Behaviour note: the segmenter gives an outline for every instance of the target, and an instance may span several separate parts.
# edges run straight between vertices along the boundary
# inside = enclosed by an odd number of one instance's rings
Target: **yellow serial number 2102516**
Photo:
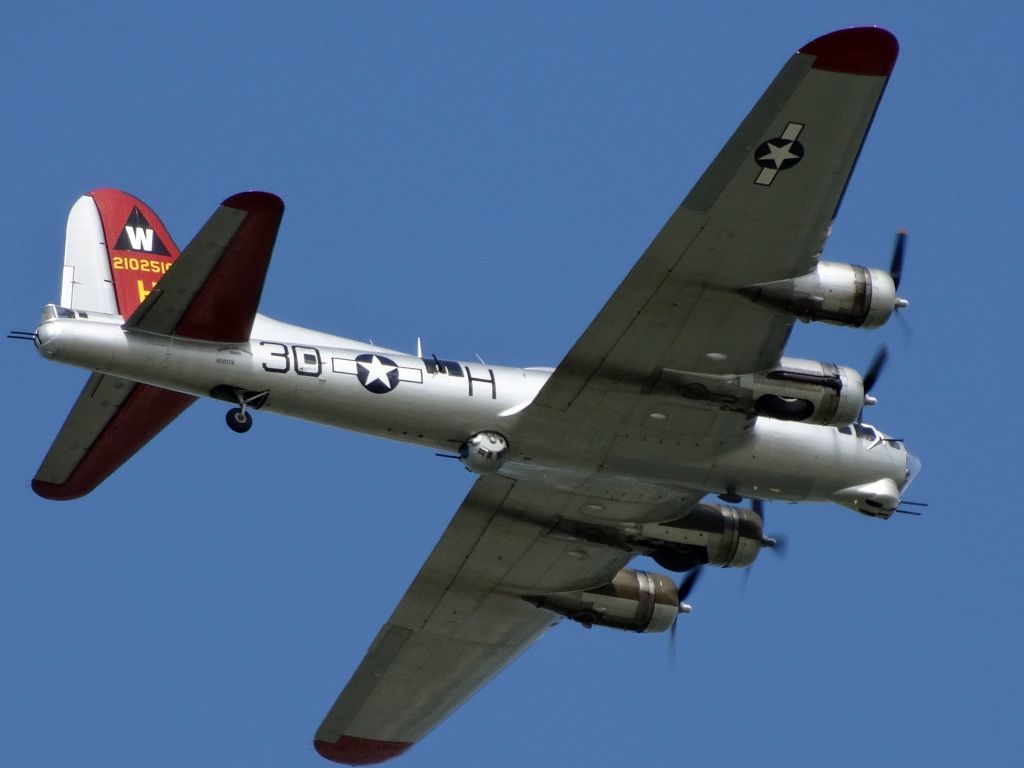
[[[166,273],[171,266],[171,262],[165,262],[153,259],[119,256],[114,256],[112,262],[113,268],[117,270],[126,270],[137,271],[160,274]]]

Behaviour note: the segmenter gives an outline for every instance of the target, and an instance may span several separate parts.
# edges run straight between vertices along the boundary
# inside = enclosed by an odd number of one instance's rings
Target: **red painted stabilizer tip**
[[[222,206],[249,212],[283,212],[284,204],[280,198],[272,193],[259,191],[248,191],[235,194],[222,202]]]
[[[61,485],[33,479],[31,485],[34,492],[41,497],[48,500],[59,501],[73,500],[81,497],[87,494],[92,488],[82,488],[77,486],[66,484]]]
[[[342,736],[335,743],[317,739],[313,741],[316,750],[322,757],[335,762],[348,765],[366,765],[380,763],[398,756],[402,754],[412,746],[412,742],[391,742],[348,736]]]
[[[799,53],[816,56],[813,68],[848,74],[886,76],[890,74],[897,58],[899,46],[895,36],[887,30],[876,27],[860,27],[835,31],[813,40],[800,49]]]

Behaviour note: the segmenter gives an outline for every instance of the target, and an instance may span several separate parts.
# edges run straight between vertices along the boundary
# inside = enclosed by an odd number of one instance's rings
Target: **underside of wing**
[[[755,303],[739,292],[747,287],[803,276],[815,268],[843,193],[896,57],[898,44],[890,33],[874,27],[833,32],[808,44],[789,61],[546,384],[534,406],[565,412],[579,405],[590,413],[606,392],[642,392],[664,369],[726,375],[766,370],[778,362],[794,317]]]
[[[195,397],[111,376],[93,373],[72,409],[32,482],[32,488],[41,497],[53,500],[68,500],[78,498],[88,493],[139,450],[193,402]]]
[[[143,302],[126,321],[125,328],[227,343],[240,343],[248,340],[256,313],[284,207],[279,197],[263,192],[244,192],[225,200]]]
[[[337,762],[355,765],[378,762],[396,756],[424,736],[559,620],[557,615],[537,607],[524,597],[595,587],[610,582],[632,555],[629,551],[584,541],[558,532],[556,495],[494,476],[479,479],[386,625],[382,628],[363,661],[317,731],[315,745],[320,754]]]

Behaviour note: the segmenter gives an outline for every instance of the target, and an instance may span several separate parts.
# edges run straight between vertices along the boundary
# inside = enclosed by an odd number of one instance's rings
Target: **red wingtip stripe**
[[[899,47],[895,36],[887,30],[876,27],[859,27],[839,30],[815,39],[801,48],[799,53],[816,56],[812,68],[848,74],[879,76],[887,76],[891,73],[898,55]]]
[[[68,483],[60,484],[56,484],[33,479],[31,485],[34,492],[39,496],[47,500],[60,501],[72,500],[80,498],[88,493],[92,489],[70,485]]]
[[[341,736],[335,743],[318,739],[314,740],[314,746],[317,752],[323,757],[334,762],[349,765],[367,765],[379,763],[401,755],[412,746],[412,742],[390,742],[350,736]]]

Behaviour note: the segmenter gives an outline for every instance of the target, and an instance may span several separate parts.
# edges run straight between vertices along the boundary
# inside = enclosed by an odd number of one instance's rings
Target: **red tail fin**
[[[99,189],[88,193],[96,203],[102,224],[119,313],[125,318],[129,317],[179,256],[179,251],[159,217],[142,201],[122,191],[111,189]]]

